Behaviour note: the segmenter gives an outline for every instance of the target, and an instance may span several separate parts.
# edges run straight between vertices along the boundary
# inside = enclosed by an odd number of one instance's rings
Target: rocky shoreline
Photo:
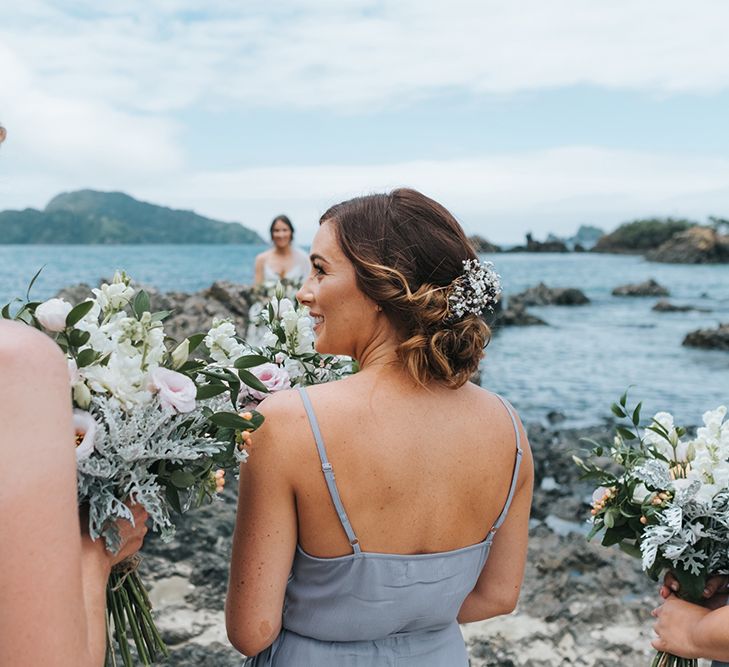
[[[639,562],[615,548],[607,549],[584,538],[591,485],[580,481],[570,455],[582,448],[580,437],[605,438],[609,432],[609,425],[577,430],[557,430],[533,423],[528,429],[535,462],[535,488],[526,576],[517,610],[511,615],[463,626],[472,667],[542,667],[564,665],[608,667],[646,667],[651,662],[651,608],[657,603],[657,586],[641,572]],[[167,545],[154,536],[148,537],[144,550],[143,575],[151,590],[159,626],[172,654],[163,664],[185,667],[212,665],[219,667],[240,667],[243,658],[226,642],[223,613],[228,564],[235,511],[235,488],[226,488],[221,501],[181,517],[176,537]]]

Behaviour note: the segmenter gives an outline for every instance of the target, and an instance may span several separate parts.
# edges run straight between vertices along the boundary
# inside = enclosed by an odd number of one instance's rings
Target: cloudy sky
[[[723,0],[549,0],[317,0],[307,1],[163,0],[26,0],[3,12],[0,24],[0,121],[9,131],[0,156],[0,208],[42,208],[55,193],[83,188],[124,191],[138,198],[244,224],[263,232],[276,212],[288,212],[306,243],[312,237],[318,216],[331,204],[354,195],[405,185],[419,188],[448,206],[468,229],[500,242],[518,242],[525,232],[570,234],[583,222],[611,228],[625,220],[648,215],[729,216],[729,40],[729,4]]]

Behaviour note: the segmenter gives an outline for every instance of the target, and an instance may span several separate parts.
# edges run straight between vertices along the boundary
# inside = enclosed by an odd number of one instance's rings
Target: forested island
[[[531,233],[526,233],[526,245],[510,247],[507,251],[480,236],[469,237],[477,252],[487,253],[500,252],[565,253],[570,251],[621,254],[642,254],[650,261],[670,263],[704,264],[729,263],[729,219],[710,216],[706,225],[686,219],[658,218],[642,219],[624,223],[608,234],[597,228],[583,225],[575,236],[565,240],[550,234],[545,241],[536,240]]]
[[[9,244],[250,244],[265,242],[256,232],[236,222],[224,222],[204,217],[191,211],[177,210],[140,201],[124,193],[83,190],[55,196],[43,210],[27,209],[20,211],[7,210],[0,212],[0,243]]]

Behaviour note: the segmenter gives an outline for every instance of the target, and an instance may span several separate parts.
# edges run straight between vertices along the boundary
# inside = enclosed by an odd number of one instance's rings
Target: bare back
[[[433,553],[451,550],[481,542],[502,510],[508,494],[516,455],[515,427],[499,398],[470,383],[457,390],[444,388],[416,389],[410,383],[362,375],[328,385],[312,387],[309,391],[341,497],[363,551],[405,554]],[[352,552],[331,502],[312,435],[302,403],[289,424],[298,472],[294,481],[300,546],[310,555],[331,558]]]

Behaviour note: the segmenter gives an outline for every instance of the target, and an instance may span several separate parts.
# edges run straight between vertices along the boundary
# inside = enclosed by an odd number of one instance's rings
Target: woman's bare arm
[[[297,543],[297,519],[294,493],[289,472],[294,468],[292,440],[301,421],[294,416],[303,412],[298,394],[288,391],[269,396],[258,408],[266,417],[263,426],[253,434],[253,445],[250,457],[241,467],[239,496],[226,607],[226,624],[228,636],[232,644],[245,655],[255,655],[271,644],[280,632],[285,591]]]
[[[523,427],[519,421],[523,454],[515,494],[506,518],[494,537],[487,561],[475,586],[463,602],[458,617],[460,623],[473,622],[509,613],[515,609],[523,579],[527,553],[528,531],[534,473],[531,452]]]
[[[103,664],[105,644],[105,588],[111,566],[115,560],[106,552],[102,543],[81,537],[76,495],[76,470],[68,370],[62,354],[49,338],[25,325],[0,321],[0,447],[3,463],[0,469],[0,665],[22,665],[97,666]],[[124,540],[133,535],[118,558],[139,549],[144,528],[133,530],[124,529]],[[143,513],[136,511],[137,516],[144,520]]]
[[[264,282],[264,272],[265,256],[265,252],[260,254],[255,258],[254,271],[254,284],[257,286]]]

